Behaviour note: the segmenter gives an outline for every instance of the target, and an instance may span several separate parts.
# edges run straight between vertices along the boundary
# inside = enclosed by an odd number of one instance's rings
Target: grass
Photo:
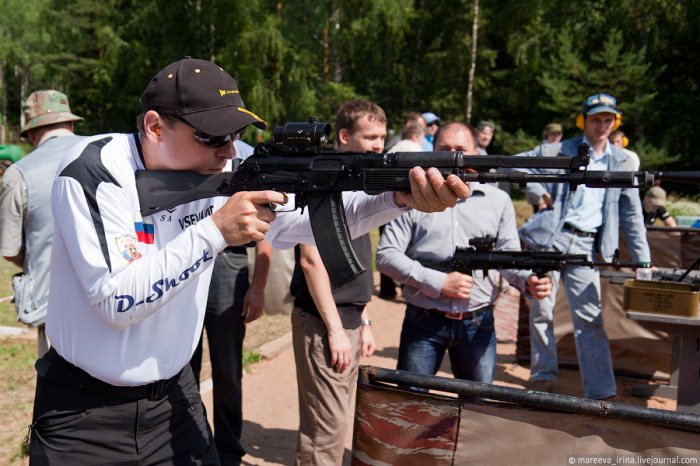
[[[37,346],[35,338],[5,338],[0,339],[0,386],[4,387],[0,395],[0,415],[3,421],[0,431],[0,464],[15,464],[25,460],[28,453],[28,444],[23,443],[28,431],[27,427],[31,422],[36,374],[34,367],[36,356]]]
[[[243,366],[244,368],[250,365],[260,361],[263,357],[262,355],[253,351],[244,351],[243,354]]]

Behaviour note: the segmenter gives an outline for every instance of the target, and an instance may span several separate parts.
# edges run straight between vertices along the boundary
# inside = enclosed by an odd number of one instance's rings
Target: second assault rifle
[[[550,271],[561,271],[566,266],[603,267],[614,267],[647,268],[652,266],[650,262],[627,262],[619,260],[619,250],[616,251],[612,262],[596,261],[590,261],[586,254],[566,254],[556,251],[496,251],[492,250],[496,238],[486,237],[469,240],[472,247],[457,247],[454,255],[450,262],[450,269],[459,272],[470,275],[476,270],[482,270],[485,275],[490,270],[516,269],[521,270],[530,270],[541,278]]]
[[[307,122],[288,123],[273,130],[273,143],[262,143],[257,146],[253,155],[239,164],[235,164],[232,172],[204,175],[192,172],[136,170],[136,182],[142,215],[146,216],[196,200],[217,196],[230,196],[239,191],[271,190],[295,194],[295,209],[308,207],[312,229],[320,254],[334,287],[341,287],[365,271],[352,249],[342,199],[342,191],[363,191],[369,194],[377,194],[387,191],[410,191],[409,172],[415,166],[437,168],[445,178],[453,173],[466,182],[508,182],[523,186],[530,182],[568,183],[572,186],[635,188],[651,186],[655,176],[647,172],[585,171],[589,161],[588,145],[581,145],[575,157],[469,156],[459,152],[415,152],[373,153],[328,151],[322,148],[330,140],[331,126],[312,118]],[[530,174],[512,171],[517,168],[552,169],[563,173]],[[507,173],[489,172],[501,168],[509,169]]]

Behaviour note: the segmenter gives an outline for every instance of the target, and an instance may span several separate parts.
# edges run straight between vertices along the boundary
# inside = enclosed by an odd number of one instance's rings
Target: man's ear
[[[339,145],[347,145],[350,134],[346,128],[343,128],[339,130],[338,134],[339,142],[338,140]]]
[[[156,143],[160,142],[160,134],[163,127],[163,121],[161,116],[156,112],[151,110],[146,113],[144,117],[144,129],[146,138],[152,143],[156,144]]]
[[[27,137],[33,146],[36,147],[38,142],[40,138],[38,137],[36,133],[33,129],[29,129],[27,132]]]

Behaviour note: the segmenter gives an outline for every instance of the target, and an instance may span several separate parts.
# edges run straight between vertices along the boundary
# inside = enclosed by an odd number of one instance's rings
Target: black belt
[[[563,230],[567,231],[577,236],[582,237],[594,237],[596,234],[596,232],[586,232],[579,229],[567,223],[566,222],[563,226]]]
[[[116,386],[92,377],[88,373],[68,362],[56,352],[52,347],[45,356],[37,360],[36,365],[37,373],[46,379],[55,383],[89,393],[93,395],[127,401],[135,401],[144,399],[155,400],[162,398],[165,394],[167,386],[181,377],[189,366],[189,363],[177,374],[169,379],[157,381],[149,384],[138,386]]]
[[[430,309],[430,312],[441,316],[448,319],[457,320],[472,320],[480,316],[492,308],[492,305],[486,305],[474,311],[462,312],[451,312],[434,309]]]
[[[222,251],[230,252],[238,254],[247,254],[247,248],[243,246],[228,246]]]

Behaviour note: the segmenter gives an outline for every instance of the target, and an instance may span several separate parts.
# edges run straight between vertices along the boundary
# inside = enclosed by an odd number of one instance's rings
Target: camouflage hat
[[[25,124],[22,128],[20,136],[26,139],[28,130],[57,123],[83,120],[83,118],[71,113],[67,96],[64,94],[55,90],[43,90],[32,93],[27,99],[22,107],[25,118]]]

